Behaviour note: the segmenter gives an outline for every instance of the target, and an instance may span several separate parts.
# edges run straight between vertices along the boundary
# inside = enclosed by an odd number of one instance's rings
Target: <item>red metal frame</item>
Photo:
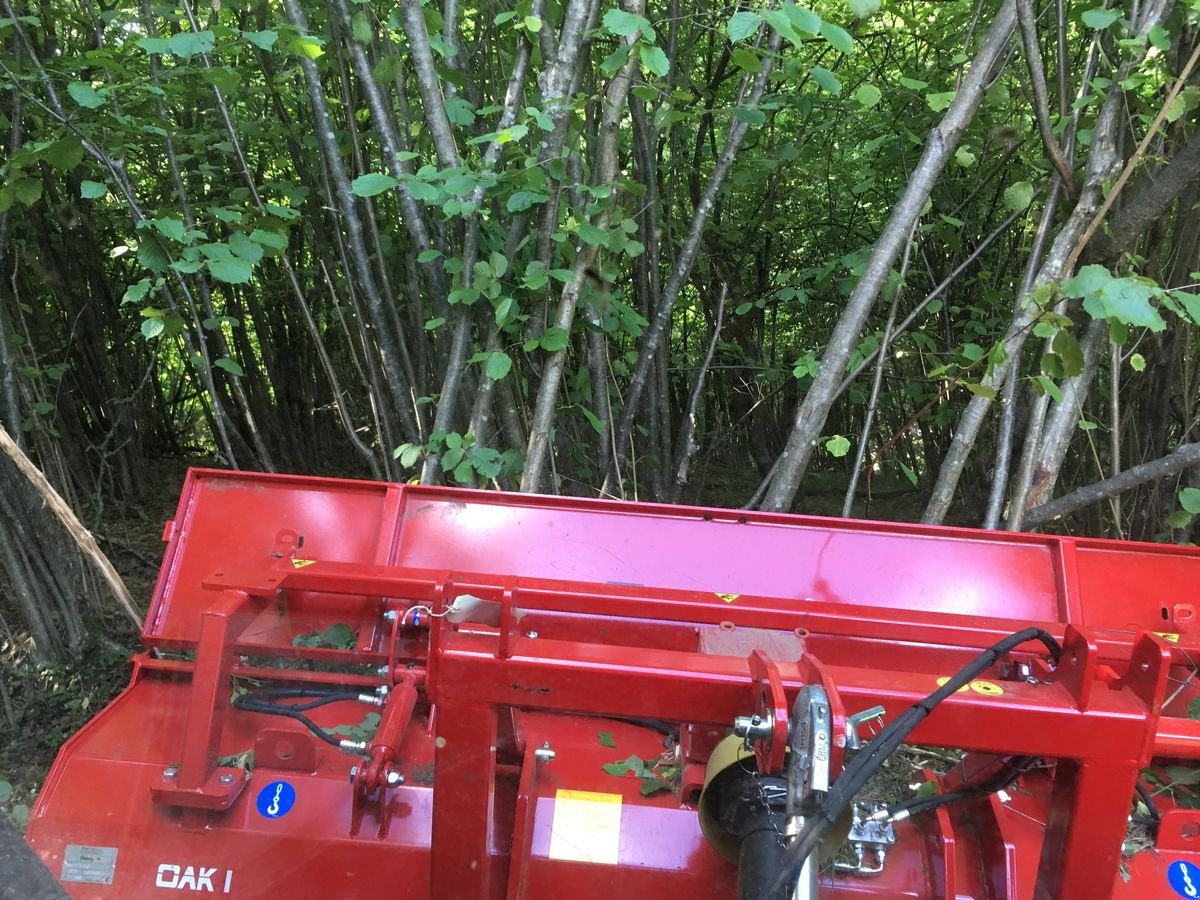
[[[223,857],[247,897],[319,889],[329,896],[389,896],[376,874],[387,870],[430,897],[541,897],[567,883],[580,899],[687,889],[698,896],[727,896],[735,873],[700,837],[693,804],[708,753],[736,716],[769,712],[775,731],[758,753],[761,768],[781,770],[790,701],[804,684],[822,683],[833,704],[837,750],[844,746],[844,714],[879,704],[892,719],[996,640],[1034,623],[1064,642],[1063,661],[1051,672],[1040,645],[1027,645],[922,722],[911,741],[987,754],[1057,759],[1054,774],[1027,774],[1018,796],[952,806],[897,826],[900,842],[877,880],[825,877],[822,896],[1012,898],[1170,897],[1167,868],[1174,860],[1200,861],[1200,811],[1168,809],[1156,852],[1138,854],[1120,878],[1121,844],[1138,773],[1156,758],[1200,758],[1200,725],[1176,713],[1196,692],[1188,688],[1164,711],[1168,679],[1189,672],[1200,646],[1193,622],[1200,553],[1166,546],[356,482],[195,470],[188,476],[143,637],[150,649],[195,652],[192,662],[140,657],[128,692],[64,748],[31,819],[29,838],[56,873],[68,843],[119,847],[115,889],[69,882],[79,897],[154,895],[156,867],[193,853]],[[230,678],[234,676],[390,688],[378,730],[349,785],[345,773],[355,761],[279,720],[229,709]],[[619,796],[621,837],[616,867],[555,854],[551,838],[560,790]],[[607,717],[660,720],[682,726],[680,793],[641,797],[636,780],[610,777],[600,767],[634,748],[653,756],[655,735]],[[294,816],[264,821],[253,798],[273,778],[294,779],[304,796]],[[351,650],[294,646],[294,636],[342,622],[356,629]],[[259,657],[366,667],[350,673],[265,667]],[[465,622],[442,616],[464,595],[492,612]],[[219,755],[255,745],[256,771],[217,765]],[[102,771],[113,786],[106,803],[81,797]],[[324,726],[363,714],[335,704],[317,717]],[[419,628],[399,623],[417,604],[429,608]],[[599,732],[620,732],[619,752],[596,740]],[[556,758],[539,764],[535,750],[548,742]],[[291,865],[262,864],[265,851]]]

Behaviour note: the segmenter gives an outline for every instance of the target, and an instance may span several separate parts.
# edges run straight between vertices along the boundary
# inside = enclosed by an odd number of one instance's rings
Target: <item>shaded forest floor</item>
[[[0,782],[0,810],[22,826],[61,745],[112,700],[129,683],[129,657],[140,649],[138,633],[108,604],[92,621],[91,633],[73,661],[55,665],[38,665],[28,658],[28,643],[0,636]],[[146,473],[147,483],[154,485],[147,502],[138,508],[109,506],[97,521],[85,518],[106,554],[123,577],[137,606],[145,612],[153,590],[164,548],[161,539],[163,524],[174,515],[187,468],[213,464],[208,459],[159,459]],[[683,502],[709,506],[738,507],[745,503],[758,485],[759,474],[749,465],[733,464],[713,468],[692,485]],[[927,494],[908,486],[880,485],[869,507],[858,501],[854,515],[878,519],[914,521],[919,518]],[[841,473],[813,473],[807,480],[801,506],[807,514],[839,516],[847,483]],[[353,476],[344,469],[311,474]]]

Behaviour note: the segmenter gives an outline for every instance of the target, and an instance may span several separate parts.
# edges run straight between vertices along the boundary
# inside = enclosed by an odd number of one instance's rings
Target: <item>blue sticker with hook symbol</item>
[[[1168,871],[1169,884],[1178,895],[1189,898],[1200,898],[1200,867],[1185,861],[1178,861],[1170,864]]]
[[[296,792],[293,786],[283,781],[277,781],[269,784],[260,790],[257,796],[256,803],[257,810],[262,816],[273,819],[280,818],[288,813],[296,802]]]

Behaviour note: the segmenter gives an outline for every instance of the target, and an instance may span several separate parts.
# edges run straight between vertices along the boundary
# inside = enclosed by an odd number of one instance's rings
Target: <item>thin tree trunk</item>
[[[815,445],[821,433],[855,344],[895,261],[945,165],[953,155],[1005,53],[1016,24],[1015,0],[1004,1],[941,123],[930,133],[923,153],[900,200],[896,204],[831,335],[816,378],[796,413],[794,426],[783,451],[781,461],[761,508],[768,510],[789,510]]]
[[[726,298],[728,287],[723,283],[719,297],[712,334],[705,353],[696,374],[684,419],[679,441],[679,453],[676,461],[674,478],[668,499],[673,503],[678,503],[681,494],[689,479],[689,461],[698,448],[694,438],[696,427],[696,412],[702,393],[706,375],[715,353],[723,324]]]

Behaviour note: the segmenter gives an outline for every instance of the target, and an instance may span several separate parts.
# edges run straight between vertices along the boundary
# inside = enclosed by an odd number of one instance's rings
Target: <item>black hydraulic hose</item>
[[[341,749],[341,739],[329,734],[303,713],[308,710],[334,702],[359,700],[360,692],[341,689],[294,688],[278,688],[245,693],[233,699],[233,706],[239,710],[291,718],[301,723],[315,736],[334,747]],[[272,702],[284,697],[316,697],[308,703],[290,704]]]
[[[887,818],[892,821],[898,821],[908,817],[931,811],[945,805],[965,800],[977,798],[995,793],[1034,767],[1037,757],[1014,757],[1001,770],[985,781],[977,784],[967,784],[957,790],[946,793],[915,798],[887,807]]]
[[[1007,637],[980,654],[937,690],[915,704],[883,728],[870,743],[867,750],[855,757],[845,768],[813,815],[807,817],[805,825],[787,849],[782,867],[776,878],[773,889],[778,890],[793,881],[805,861],[818,847],[823,836],[838,819],[866,783],[937,705],[991,667],[998,659],[1022,644],[1036,640],[1045,645],[1056,664],[1062,654],[1062,648],[1054,637],[1043,629],[1030,627]]]
[[[1157,807],[1149,790],[1140,779],[1135,786],[1137,794],[1147,808],[1148,812],[1147,818],[1156,823],[1161,819],[1161,814]]]

